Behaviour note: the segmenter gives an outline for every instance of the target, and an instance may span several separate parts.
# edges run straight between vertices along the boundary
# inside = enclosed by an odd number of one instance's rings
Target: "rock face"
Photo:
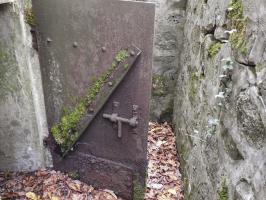
[[[34,170],[44,166],[50,166],[49,157],[47,151],[43,145],[43,139],[48,133],[45,113],[39,62],[37,53],[32,47],[32,40],[29,28],[25,21],[29,19],[24,18],[23,11],[24,5],[19,1],[16,3],[5,3],[9,1],[0,2],[0,61],[0,170]]]
[[[156,4],[155,34],[154,43],[153,73],[153,83],[151,105],[151,111],[150,115],[152,121],[166,121],[170,122],[172,118],[173,110],[173,102],[175,89],[176,79],[176,68],[182,48],[183,40],[183,27],[185,12],[186,4],[186,0],[141,0],[143,1],[152,2]]]
[[[266,194],[266,58],[266,0],[260,0],[254,1],[248,0],[187,0],[186,21],[184,27],[184,44],[178,68],[178,78],[176,86],[176,92],[174,114],[174,121],[177,138],[178,149],[181,156],[185,186],[186,200],[193,200],[225,200],[229,199],[242,200],[266,200]]]

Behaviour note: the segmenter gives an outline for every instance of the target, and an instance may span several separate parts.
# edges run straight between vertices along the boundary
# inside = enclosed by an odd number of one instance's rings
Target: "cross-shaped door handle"
[[[119,117],[117,113],[112,113],[114,114],[103,114],[103,118],[109,119],[111,122],[119,124],[118,125],[118,138],[122,138],[122,123],[126,123],[130,125],[132,127],[136,127],[138,125],[138,121],[136,116],[133,116],[133,117],[129,119],[121,117]]]
[[[132,118],[129,119],[121,117],[118,115],[117,110],[119,106],[119,102],[113,102],[113,113],[111,114],[103,114],[103,118],[108,119],[112,122],[118,124],[118,138],[122,138],[122,123],[126,123],[130,125],[130,126],[134,128],[137,127],[138,123],[138,119],[137,114],[138,114],[137,109],[138,111],[138,107],[137,105],[133,105],[132,108]]]

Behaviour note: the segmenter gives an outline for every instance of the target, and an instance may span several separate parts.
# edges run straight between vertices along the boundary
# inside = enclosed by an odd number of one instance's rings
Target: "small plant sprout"
[[[214,96],[216,97],[214,98],[224,98],[225,96],[224,97],[224,92],[219,92],[219,94]]]
[[[215,133],[216,132],[216,128],[219,124],[220,121],[218,119],[214,119],[212,118],[208,120],[208,124],[207,129],[208,127],[207,134],[211,134],[211,135]]]
[[[231,29],[233,30],[227,30],[223,32],[226,33],[227,33],[231,35],[232,34],[238,31],[235,29]]]
[[[217,119],[209,119],[208,122],[209,125],[212,126],[218,126],[220,121]]]

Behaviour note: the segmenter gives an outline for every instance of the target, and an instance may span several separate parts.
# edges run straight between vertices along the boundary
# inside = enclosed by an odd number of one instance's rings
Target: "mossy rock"
[[[243,5],[241,0],[232,0],[232,2],[230,4],[230,8],[227,16],[230,21],[230,25],[232,30],[234,29],[237,31],[230,35],[230,39],[229,40],[231,44],[233,49],[240,51],[240,53],[247,53],[248,49],[247,50],[246,33],[247,23],[247,19],[244,15],[244,10]]]
[[[189,72],[188,76],[189,76],[187,80],[186,86],[188,90],[188,95],[189,99],[192,104],[196,102],[195,101],[199,88],[199,85],[201,80],[199,76],[198,76],[196,71],[191,69],[191,67],[188,67],[188,74]]]
[[[226,181],[224,180],[222,184],[219,192],[218,193],[218,200],[228,200],[229,198],[228,190],[228,186],[226,185]]]
[[[212,58],[218,54],[222,46],[223,45],[219,42],[214,42],[216,43],[212,43],[209,47],[207,51],[208,51],[208,55],[211,59]]]
[[[15,82],[13,77],[15,77],[17,73],[16,63],[14,55],[6,45],[0,43],[0,100],[5,98],[7,94],[14,92],[18,90],[17,88],[18,88],[17,84]]]
[[[33,13],[32,7],[31,7],[27,5],[27,7],[26,5],[24,9],[24,13],[26,24],[27,22],[30,26],[34,26],[36,25],[35,18],[34,14]]]
[[[155,96],[162,97],[160,96],[165,96],[166,94],[166,86],[167,88],[166,81],[166,77],[162,76],[164,75],[155,74],[154,76],[153,74],[152,83],[153,87],[152,88],[152,95]]]

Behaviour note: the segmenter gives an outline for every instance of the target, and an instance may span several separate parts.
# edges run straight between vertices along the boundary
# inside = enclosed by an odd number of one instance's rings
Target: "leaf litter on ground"
[[[182,185],[181,176],[179,170],[180,165],[178,159],[176,145],[176,139],[171,127],[167,123],[161,124],[151,122],[149,123],[148,144],[148,159],[149,163],[148,166],[147,189],[145,197],[145,200],[183,200],[183,189]]]
[[[32,173],[12,172],[0,172],[0,200],[124,200],[116,196],[116,195],[113,191],[106,189],[96,189],[78,180],[72,180],[69,176],[58,171],[42,169]],[[149,162],[148,166],[147,187],[145,196],[145,200],[183,200],[181,177],[179,171],[179,165],[175,142],[175,136],[171,128],[167,123],[163,124],[153,123],[149,123],[148,144],[148,158]]]
[[[12,200],[10,199],[19,200],[83,200],[122,200],[121,198],[117,198],[113,191],[107,190],[96,190],[91,186],[84,183],[78,180],[74,180],[62,173],[57,171],[44,169],[31,173],[16,173],[0,172],[0,200]]]

